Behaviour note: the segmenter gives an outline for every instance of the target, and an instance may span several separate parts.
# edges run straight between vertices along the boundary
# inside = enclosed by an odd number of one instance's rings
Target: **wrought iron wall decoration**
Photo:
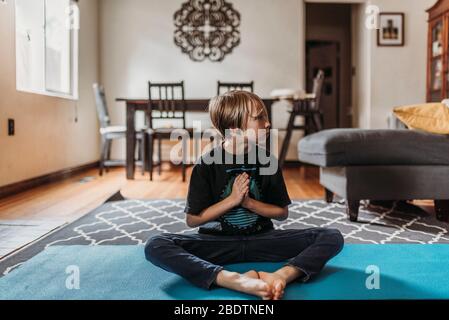
[[[239,29],[241,17],[239,13],[233,8],[232,4],[224,0],[190,0],[182,4],[182,8],[174,14],[174,22],[176,28],[174,38],[175,44],[181,48],[184,53],[188,54],[193,61],[203,61],[207,58],[214,62],[222,61],[227,54],[231,53],[234,48],[240,44],[240,33]]]

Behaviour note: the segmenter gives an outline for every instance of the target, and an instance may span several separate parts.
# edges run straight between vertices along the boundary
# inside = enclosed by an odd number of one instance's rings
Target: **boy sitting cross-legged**
[[[194,228],[200,227],[198,233],[190,235],[172,234],[164,234],[153,237],[147,243],[145,249],[146,258],[155,265],[183,277],[195,285],[208,290],[215,285],[257,296],[264,299],[281,299],[287,284],[296,280],[304,282],[321,271],[327,262],[341,251],[344,241],[339,230],[318,228],[302,230],[274,230],[272,219],[281,221],[287,219],[290,201],[280,168],[276,166],[273,174],[263,174],[262,169],[273,164],[277,160],[271,157],[268,165],[250,156],[258,147],[258,140],[265,136],[261,132],[270,128],[266,109],[261,99],[252,93],[241,91],[233,91],[215,98],[210,102],[209,109],[212,122],[223,138],[222,143],[204,155],[193,168],[185,210],[187,226]],[[250,270],[243,274],[227,271],[222,265],[245,262],[278,262],[286,261],[285,265],[274,273],[261,272]]]

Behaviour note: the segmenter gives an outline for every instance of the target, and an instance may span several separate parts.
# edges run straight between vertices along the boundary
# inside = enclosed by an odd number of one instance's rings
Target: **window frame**
[[[70,92],[68,93],[61,92],[54,90],[47,89],[47,49],[46,42],[47,38],[46,19],[46,8],[47,4],[46,0],[41,0],[43,13],[44,12],[42,24],[43,41],[42,66],[42,83],[38,89],[37,86],[29,88],[20,84],[20,80],[16,71],[16,89],[17,91],[53,97],[56,97],[75,101],[79,100],[79,28],[70,28],[70,50],[69,48],[70,56]],[[78,0],[69,0],[69,6],[76,6],[76,7],[79,14],[78,4]],[[17,42],[16,45],[16,70],[18,68],[18,57]],[[16,33],[18,29],[17,21],[16,24]]]

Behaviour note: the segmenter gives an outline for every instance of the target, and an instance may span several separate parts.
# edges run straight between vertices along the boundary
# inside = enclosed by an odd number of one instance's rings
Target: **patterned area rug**
[[[4,275],[10,272],[49,246],[90,245],[94,246],[105,245],[144,245],[147,239],[154,235],[166,232],[171,233],[187,233],[196,232],[185,225],[184,200],[154,200],[150,201],[136,200],[125,200],[108,202],[87,215],[18,252],[0,261],[0,275]],[[437,221],[434,217],[423,212],[413,213],[402,212],[397,210],[371,206],[361,208],[358,223],[353,223],[346,218],[344,202],[337,202],[330,204],[317,200],[294,201],[289,210],[290,214],[288,220],[281,222],[274,222],[277,229],[303,229],[315,227],[337,228],[342,232],[347,243],[385,244],[390,243],[428,244],[439,243],[449,244],[449,224]]]

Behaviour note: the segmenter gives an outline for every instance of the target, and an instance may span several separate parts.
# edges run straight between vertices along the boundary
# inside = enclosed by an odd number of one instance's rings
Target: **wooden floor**
[[[134,199],[183,199],[187,196],[188,182],[182,183],[180,169],[167,167],[163,168],[162,176],[155,174],[153,183],[149,181],[148,174],[143,176],[137,171],[135,180],[129,181],[125,179],[125,171],[122,167],[113,169],[102,177],[98,176],[98,170],[90,170],[66,180],[46,185],[0,200],[0,258],[5,255],[25,245],[58,227],[76,220],[102,204],[110,196],[120,190],[124,197]],[[284,176],[289,194],[292,199],[317,199],[323,197],[323,190],[318,181],[318,169],[309,167],[297,168],[284,169]],[[190,168],[188,172],[190,178]]]

